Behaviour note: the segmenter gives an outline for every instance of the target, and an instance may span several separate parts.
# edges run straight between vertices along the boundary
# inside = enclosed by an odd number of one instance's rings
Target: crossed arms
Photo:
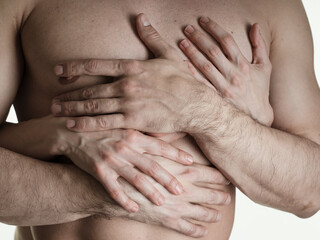
[[[187,123],[170,130],[170,122],[166,127],[152,124],[158,128],[146,128],[145,119],[140,119],[142,124],[138,126],[128,119],[122,123],[121,127],[138,129],[142,131],[156,132],[185,131],[194,137],[208,158],[236,185],[255,201],[292,212],[301,216],[310,216],[319,209],[319,176],[319,137],[317,131],[319,131],[319,111],[306,112],[310,118],[304,117],[304,121],[295,121],[296,126],[286,124],[285,117],[287,111],[278,105],[284,103],[279,103],[271,96],[275,112],[275,121],[274,126],[281,128],[287,127],[289,132],[299,135],[299,137],[292,134],[262,126],[235,108],[218,95],[199,85],[198,87],[204,92],[206,101],[199,102],[191,101],[194,105],[192,109],[203,109],[201,113],[193,112],[182,112],[181,119],[195,116]],[[9,151],[3,149],[3,156],[9,156],[1,162],[13,171],[19,163],[22,169],[30,169],[27,167],[33,167],[42,171],[48,176],[52,176],[51,163],[40,163]],[[284,71],[274,70],[277,79],[281,77],[287,78],[288,72],[298,71],[296,78],[303,78],[307,76],[311,79],[309,85],[314,85],[314,75],[309,73],[310,68],[299,62],[301,69],[309,69],[299,71],[295,68],[291,68],[291,64],[297,64],[289,62]],[[73,167],[53,165],[55,171],[65,171],[66,175],[81,177],[87,179],[86,175]],[[309,101],[300,103],[297,107],[303,109],[307,104],[309,109],[313,109],[313,105],[319,98],[319,92],[310,91],[312,96]],[[281,46],[271,51],[271,58],[275,68],[275,64],[281,57],[277,56],[279,49],[288,49]],[[102,69],[96,68],[91,74],[103,75]],[[95,119],[91,117],[89,126],[96,128]],[[2,174],[3,182],[10,180],[10,175]],[[65,217],[65,221],[69,221],[80,216]],[[135,109],[142,112],[138,116],[143,116],[145,109]],[[57,186],[64,191],[65,187],[56,182]],[[212,109],[212,105],[219,105],[220,109]],[[128,72],[122,73],[127,76],[133,76]],[[107,69],[109,75],[111,70],[104,66],[103,70]],[[289,112],[289,116],[294,116],[294,112]],[[288,167],[291,162],[295,162],[292,167]],[[103,129],[111,127],[104,124]],[[12,73],[7,76],[16,78]],[[3,192],[7,192],[7,188],[2,188]],[[81,217],[88,216],[85,212]],[[311,64],[310,60],[304,64]],[[246,129],[246,131],[239,131],[239,129]],[[167,55],[161,58],[168,59]],[[151,27],[146,30],[153,31]],[[194,106],[200,106],[200,108],[194,108]],[[298,81],[297,85],[303,84]],[[12,185],[13,189],[18,186]],[[91,130],[86,128],[81,130]],[[7,107],[2,112],[6,111]]]

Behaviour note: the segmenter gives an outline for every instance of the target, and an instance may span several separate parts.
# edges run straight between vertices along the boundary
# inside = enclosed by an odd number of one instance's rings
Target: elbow
[[[304,219],[309,218],[316,214],[319,210],[320,209],[314,210],[316,209],[305,209],[307,210],[293,212],[293,215],[294,213],[297,217],[302,218]]]
[[[320,209],[319,202],[318,200],[314,201],[310,201],[302,203],[299,208],[292,212],[295,215],[300,218],[307,219],[305,218],[309,218],[316,214]]]

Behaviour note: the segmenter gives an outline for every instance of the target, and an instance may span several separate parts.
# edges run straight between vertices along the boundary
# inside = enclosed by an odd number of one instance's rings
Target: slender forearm
[[[0,147],[10,150],[14,152],[38,159],[47,160],[54,157],[54,154],[52,153],[52,149],[57,140],[58,131],[64,131],[64,123],[62,118],[55,118],[51,116],[45,116],[47,117],[40,118],[18,123],[19,124],[6,123],[2,124],[0,128]]]
[[[219,101],[220,108],[214,112],[216,119],[213,121],[199,121],[206,124],[198,131],[194,132],[193,135],[201,148],[210,160],[222,171],[228,176],[230,180],[244,192],[249,197],[253,200],[259,203],[294,213],[300,216],[309,216],[319,210],[320,188],[320,149],[319,145],[307,139],[274,129],[263,126],[259,124],[246,115],[236,110],[222,99],[217,96],[215,101]]]
[[[101,185],[88,175],[72,165],[66,165],[43,162],[20,155],[2,148],[0,148],[0,167],[1,171],[0,178],[0,221],[10,224],[17,225],[40,225],[55,224],[73,221],[90,215],[102,213],[106,215],[111,214],[107,209],[112,209],[113,216],[117,210],[122,213],[124,212],[118,207],[114,206],[113,202],[107,195]]]

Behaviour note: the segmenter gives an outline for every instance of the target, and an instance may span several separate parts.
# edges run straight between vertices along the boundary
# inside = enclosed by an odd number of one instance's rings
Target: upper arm
[[[9,109],[14,100],[19,84],[22,74],[23,68],[22,55],[19,40],[19,29],[21,22],[21,17],[19,17],[18,8],[12,1],[0,0],[0,124],[5,122]]]
[[[273,67],[270,88],[270,101],[274,111],[275,119],[272,127],[284,130],[288,132],[306,137],[320,144],[320,91],[314,74],[313,55],[313,45],[311,33],[308,21],[301,1],[295,0],[281,0],[275,2],[276,7],[273,9],[281,9],[274,16],[270,15],[272,34],[270,57]]]

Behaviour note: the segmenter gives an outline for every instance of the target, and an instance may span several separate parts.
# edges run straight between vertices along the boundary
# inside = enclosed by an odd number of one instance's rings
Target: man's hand
[[[52,110],[56,116],[76,116],[93,115],[114,113],[110,115],[101,115],[93,117],[87,117],[73,118],[67,121],[67,128],[81,132],[120,128],[132,128],[147,132],[183,132],[192,121],[194,116],[200,114],[203,110],[203,92],[212,90],[196,80],[191,74],[186,63],[179,56],[178,51],[166,43],[148,22],[145,16],[141,14],[137,19],[138,32],[141,38],[149,48],[158,58],[146,61],[124,60],[94,60],[74,61],[61,64],[54,69],[60,77],[70,78],[81,75],[104,75],[118,77],[116,81],[110,84],[99,85],[76,91],[59,96],[54,99]]]

